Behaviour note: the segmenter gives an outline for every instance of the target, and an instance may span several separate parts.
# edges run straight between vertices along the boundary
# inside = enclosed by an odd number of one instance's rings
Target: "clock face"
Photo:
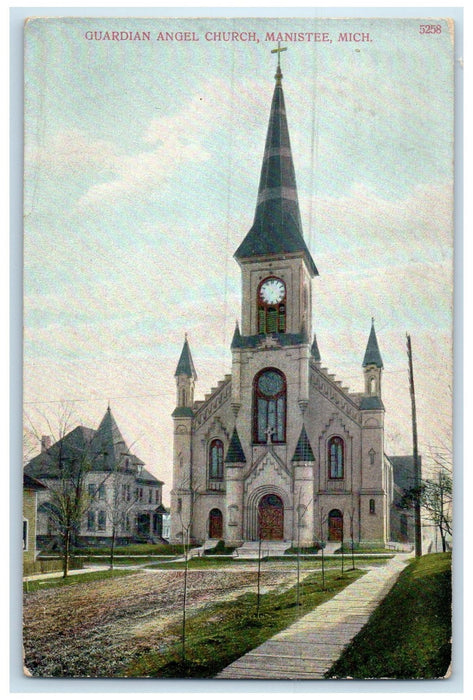
[[[285,286],[283,281],[277,278],[268,278],[261,286],[260,291],[260,295],[263,301],[267,304],[277,304],[283,300],[285,295]]]

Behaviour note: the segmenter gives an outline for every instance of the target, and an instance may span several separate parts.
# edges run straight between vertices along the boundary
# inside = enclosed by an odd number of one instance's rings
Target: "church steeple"
[[[176,377],[183,375],[187,377],[191,377],[195,380],[197,379],[197,375],[195,370],[189,345],[187,338],[187,334],[185,334],[185,339],[183,347],[178,364],[176,369],[175,376]]]
[[[374,319],[372,319],[372,324],[363,362],[363,366],[365,381],[365,395],[371,398],[371,402],[363,401],[361,407],[363,408],[372,407],[370,408],[378,407],[377,400],[379,401],[381,396],[381,376],[383,367],[383,363],[378,345],[374,324]]]
[[[197,377],[186,333],[182,351],[178,363],[175,374],[177,393],[177,408],[172,415],[183,415],[183,409],[186,409],[188,413],[192,406],[194,401],[194,387]]]
[[[374,325],[374,318],[372,318],[372,323],[370,333],[366,350],[363,362],[363,366],[364,368],[370,365],[373,365],[383,370],[383,364],[381,356],[379,349],[375,330]]]
[[[312,276],[318,275],[317,269],[304,240],[298,200],[295,174],[290,143],[282,84],[282,74],[278,60],[275,88],[272,101],[254,220],[252,227],[235,253],[235,257],[238,261],[249,258],[298,253],[303,255]]]

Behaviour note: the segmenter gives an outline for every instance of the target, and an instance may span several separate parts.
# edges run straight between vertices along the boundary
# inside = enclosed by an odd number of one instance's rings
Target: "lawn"
[[[93,571],[86,573],[68,575],[65,579],[61,577],[38,579],[23,582],[23,591],[27,593],[32,593],[36,591],[75,585],[82,584],[104,580],[113,579],[128,575],[135,572],[123,570],[119,571],[115,570],[107,570],[103,571]]]
[[[443,678],[447,672],[451,658],[451,554],[429,554],[415,560],[404,570],[395,586],[374,613],[365,627],[355,638],[342,656],[325,676],[331,678],[379,678],[420,679]]]
[[[261,595],[259,607],[256,593],[247,593],[238,597],[235,601],[218,603],[197,613],[187,622],[184,658],[181,634],[182,630],[181,621],[169,629],[168,634],[176,641],[159,651],[151,650],[132,662],[123,675],[130,677],[189,678],[211,678],[232,662],[285,628],[303,615],[332,597],[363,573],[359,570],[351,570],[342,575],[339,570],[326,572],[325,588],[321,588],[321,575],[313,573],[304,578],[300,593],[300,602],[297,606],[295,586],[281,592],[269,592]]]

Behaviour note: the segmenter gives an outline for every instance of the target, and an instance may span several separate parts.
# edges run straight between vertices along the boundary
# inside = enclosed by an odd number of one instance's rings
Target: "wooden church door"
[[[334,542],[341,542],[343,539],[343,515],[339,510],[335,509],[330,512],[328,518],[328,540]]]
[[[209,516],[209,539],[222,539],[223,533],[223,517],[221,511],[218,509],[211,509]]]
[[[258,508],[259,536],[262,540],[284,540],[284,509],[282,500],[276,494],[268,494],[260,500]]]

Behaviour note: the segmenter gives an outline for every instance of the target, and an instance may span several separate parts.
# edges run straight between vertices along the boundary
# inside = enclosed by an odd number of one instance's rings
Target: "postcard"
[[[454,20],[420,14],[420,18],[32,17],[25,22],[24,297],[23,631],[24,673],[30,678],[368,679],[446,679],[451,673],[451,621],[454,154]]]

